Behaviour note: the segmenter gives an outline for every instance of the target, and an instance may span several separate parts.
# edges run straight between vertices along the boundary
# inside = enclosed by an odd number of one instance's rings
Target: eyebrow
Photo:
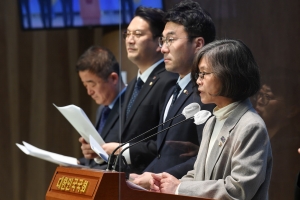
[[[96,82],[92,80],[89,80],[85,81],[85,83],[94,83]]]
[[[125,31],[131,31],[129,32],[138,31],[145,31],[140,29],[132,30],[132,31],[128,29]]]
[[[169,31],[171,32],[166,33],[166,36],[173,35],[175,35],[175,32],[173,31]]]
[[[206,69],[207,71],[208,67],[206,66],[201,66],[200,65],[199,70],[205,70]]]

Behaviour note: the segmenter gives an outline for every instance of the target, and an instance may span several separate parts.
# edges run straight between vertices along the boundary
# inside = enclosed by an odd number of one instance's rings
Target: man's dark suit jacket
[[[121,124],[120,117],[120,102],[122,108],[124,101],[126,90],[116,101],[112,109],[109,114],[105,124],[102,131],[101,136],[106,143],[111,142],[119,142],[121,133],[120,130],[120,122]],[[79,160],[82,165],[90,166],[92,168],[102,169],[106,169],[107,168],[107,164],[106,162],[102,164],[98,164],[93,160],[95,159],[88,159],[82,158]],[[96,123],[95,127],[97,131],[99,129],[101,112],[104,106],[100,105],[97,111]]]
[[[178,78],[178,74],[172,73],[165,70],[164,61],[154,69],[141,89],[133,105],[126,120],[126,110],[135,86],[136,78],[128,84],[127,91],[125,96],[124,105],[122,109],[122,126],[123,124],[122,133],[122,142],[126,142],[151,129],[159,124],[159,120],[162,112],[166,96],[170,88],[174,86]],[[156,152],[150,151],[150,152],[145,149],[141,149],[141,152],[146,151],[147,155],[145,158],[142,153],[133,156],[130,154],[131,159],[131,163],[132,163],[130,172],[135,173],[141,173],[156,156]],[[154,130],[132,141],[131,143],[141,140],[157,132],[157,127]],[[149,139],[151,140],[156,140],[156,136]]]
[[[178,178],[180,178],[188,172],[186,171],[192,170],[198,151],[199,146],[201,142],[203,125],[196,126],[193,119],[188,119],[188,120],[173,127],[165,131],[160,133],[157,137],[156,147],[157,149],[157,156],[144,171],[156,173],[167,172]],[[201,110],[207,110],[212,112],[215,105],[211,104],[205,105],[201,103],[199,95],[193,90],[193,83],[190,81],[188,85],[183,89],[181,93],[176,100],[173,106],[170,107],[165,121],[174,117],[180,114],[187,105],[194,102],[199,103]],[[184,120],[186,118],[181,115],[159,127],[159,131],[164,129]],[[169,100],[172,94],[173,89],[171,89],[168,94],[166,100],[164,108],[160,119],[160,123],[164,122],[163,121],[164,111]],[[181,146],[180,144],[189,144],[193,145],[189,147],[185,146]],[[186,155],[189,151],[192,154]]]

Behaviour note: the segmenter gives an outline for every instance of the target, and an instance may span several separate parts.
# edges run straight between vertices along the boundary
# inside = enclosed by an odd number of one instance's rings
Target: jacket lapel
[[[126,113],[127,105],[128,105],[132,94],[135,86],[136,81],[137,81],[135,77],[135,80],[131,81],[128,85],[126,89],[126,93],[125,98],[123,104],[124,106],[122,108],[121,117],[122,125],[124,125],[123,129],[125,127],[126,117]]]
[[[161,113],[159,124],[162,124],[163,123],[164,113],[169,100],[172,95],[172,92],[174,88],[173,86],[168,92],[166,96],[165,102],[163,108],[162,112]],[[165,128],[164,125],[162,125],[158,127],[158,131],[160,131],[164,129]]]
[[[107,119],[104,127],[101,134],[101,136],[105,141],[105,139],[112,127],[116,122],[119,117],[118,110],[119,105],[118,107],[118,105],[114,105],[114,106]]]
[[[248,111],[251,105],[250,101],[248,100],[244,100],[246,101],[241,102],[237,107],[230,115],[226,120],[214,144],[209,157],[208,160],[205,171],[205,180],[209,180],[211,178],[214,167],[219,159],[224,148],[227,144],[227,141],[230,135],[230,133],[234,128],[238,122],[241,117]]]
[[[165,70],[163,62],[162,64],[158,65],[152,72],[148,78],[146,82],[141,89],[131,108],[130,112],[127,119],[126,120],[124,125],[124,129],[126,129],[126,128],[134,115],[136,111],[144,99],[155,85],[156,83],[159,79],[160,78],[158,73]],[[131,87],[129,93],[130,91],[129,100],[128,98],[126,104],[126,108],[127,110],[127,106],[134,88],[134,83],[132,89]],[[124,113],[123,112],[123,116],[126,117]]]
[[[122,102],[124,97],[125,91],[116,101],[107,119],[104,127],[102,131],[101,136],[104,140],[105,139],[109,132],[115,124],[118,119],[120,115],[119,108],[120,102],[122,106]]]
[[[186,87],[184,89],[176,100],[173,106],[169,108],[168,114],[166,118],[166,121],[179,114],[180,114],[179,112],[182,108],[184,106],[184,102],[189,98],[189,96],[193,94],[192,82],[190,81]],[[160,149],[163,142],[167,134],[169,129],[161,133],[160,134],[158,137],[160,139],[156,140],[158,141],[158,147],[157,145],[158,150]],[[170,127],[171,125],[173,120],[169,120],[171,121],[165,123],[163,127],[166,128]],[[171,94],[167,101],[169,100],[172,94]]]
[[[212,116],[207,122],[205,127],[205,131],[204,129],[202,133],[206,135],[203,135],[199,151],[197,160],[195,163],[194,169],[195,169],[200,173],[197,173],[197,180],[205,180],[206,160],[207,155],[208,151],[208,148],[210,140],[214,127],[216,121],[216,117],[214,116]]]
[[[103,105],[100,105],[97,110],[96,114],[96,118],[95,127],[97,131],[98,132],[100,121],[101,114],[102,110],[104,107]]]

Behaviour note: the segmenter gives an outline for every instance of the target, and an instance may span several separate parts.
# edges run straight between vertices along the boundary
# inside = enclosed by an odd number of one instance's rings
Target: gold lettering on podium
[[[73,178],[69,178],[67,182],[66,188],[65,191],[70,191],[71,186],[73,181]]]
[[[83,193],[85,192],[88,186],[88,183],[90,183],[86,180],[84,180],[83,185],[80,192]]]
[[[71,178],[64,176],[63,176],[59,178],[57,182],[56,187],[60,190],[68,192],[83,193],[85,193],[87,189],[89,182],[89,181],[83,179],[75,178]]]
[[[80,179],[78,183],[76,188],[76,192],[79,193],[82,185],[83,179]]]
[[[78,180],[79,179],[75,178],[73,184],[72,182],[72,186],[71,189],[72,187],[72,192],[75,192],[76,186],[78,182]]]

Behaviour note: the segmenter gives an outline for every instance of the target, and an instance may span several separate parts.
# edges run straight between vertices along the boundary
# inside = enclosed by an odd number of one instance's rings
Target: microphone
[[[124,151],[150,138],[154,136],[171,128],[179,124],[184,122],[193,117],[192,115],[190,118],[187,118],[181,121],[166,128],[158,132],[143,139],[130,145],[122,150],[116,157],[116,160],[114,166],[114,171],[116,171],[118,162],[120,162],[119,167],[119,171],[122,171],[124,165],[125,172],[125,176],[128,180],[129,176],[129,172],[125,170],[127,169],[127,163],[125,159],[122,155]],[[122,159],[122,161],[119,161],[120,156]],[[122,162],[123,160],[123,164]]]
[[[122,165],[124,165],[126,170],[127,166],[126,160],[122,157],[123,152],[135,145],[136,145],[158,134],[167,130],[184,122],[188,120],[189,119],[194,117],[195,121],[194,123],[197,125],[199,125],[205,123],[207,119],[211,116],[211,113],[209,111],[203,110],[205,111],[198,111],[196,114],[192,115],[188,114],[186,119],[183,120],[164,129],[158,132],[143,139],[130,145],[122,150],[118,156],[117,155],[116,161],[114,167],[114,169],[117,169],[117,165],[119,161],[120,162],[119,166],[120,166],[122,172]],[[126,172],[125,170],[126,177],[129,177],[129,175],[127,171]],[[122,158],[123,162],[119,160],[120,156]],[[195,118],[196,116],[196,120]]]
[[[205,123],[210,116],[211,116],[211,112],[206,110],[202,110],[198,112],[194,115],[194,122],[197,126],[198,125]]]
[[[174,119],[182,115],[184,115],[186,119],[187,119],[193,116],[200,111],[201,108],[199,104],[194,102],[195,103],[191,103],[184,108],[181,114],[179,114],[156,126],[145,132],[131,139],[125,143],[123,143],[120,145],[115,149],[114,150],[109,157],[108,162],[107,169],[106,169],[107,171],[112,170],[113,163],[112,163],[113,161],[116,157],[115,152],[120,148],[126,144],[140,137],[153,130],[169,121]],[[141,141],[143,141],[148,138],[154,136],[154,135],[148,137],[143,140]]]

